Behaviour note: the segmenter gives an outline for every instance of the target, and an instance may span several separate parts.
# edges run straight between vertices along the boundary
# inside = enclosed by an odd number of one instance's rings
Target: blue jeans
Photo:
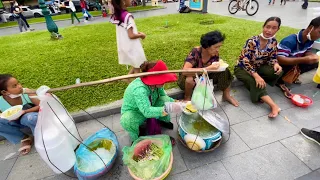
[[[92,15],[86,10],[88,9],[82,9],[83,16],[86,12],[88,14],[88,18],[92,18]],[[86,18],[85,15],[84,18]]]
[[[1,136],[5,137],[8,141],[14,144],[20,143],[20,142],[23,138],[25,135],[20,129],[28,127],[29,128],[33,131],[31,132],[34,133],[34,130],[37,122],[38,116],[38,112],[32,112],[25,114],[19,119],[21,120],[10,121],[3,119],[0,118],[0,136]]]

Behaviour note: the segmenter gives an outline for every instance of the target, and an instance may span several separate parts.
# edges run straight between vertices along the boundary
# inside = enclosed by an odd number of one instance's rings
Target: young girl
[[[119,64],[129,65],[133,67],[128,74],[140,73],[140,66],[146,59],[145,55],[140,39],[143,39],[147,36],[143,33],[138,31],[132,15],[126,11],[126,7],[130,6],[131,2],[130,0],[112,0],[112,4],[114,9],[114,13],[110,21],[116,25],[117,23],[116,30],[118,53]]]
[[[32,143],[32,138],[20,131],[20,129],[27,127],[31,129],[33,134],[37,121],[38,113],[39,109],[39,105],[40,101],[37,99],[31,98],[27,94],[23,94],[24,90],[18,80],[11,75],[7,74],[0,74],[0,94],[1,92],[0,101],[0,114],[13,106],[19,105],[23,105],[23,115],[19,119],[11,121],[4,119],[0,119],[0,136],[4,137],[9,141],[14,144],[21,142],[21,147],[19,151],[22,155],[26,155],[30,152]]]

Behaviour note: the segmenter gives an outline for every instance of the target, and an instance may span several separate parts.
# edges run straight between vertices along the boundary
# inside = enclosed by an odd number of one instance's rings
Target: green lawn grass
[[[137,6],[135,7],[128,7],[128,11],[131,12],[142,11],[154,9],[162,8],[162,6],[156,6],[158,7],[152,6]],[[53,21],[54,20],[62,20],[71,19],[71,15],[69,14],[60,14],[62,15],[58,15],[52,16]],[[45,22],[44,16],[39,18],[35,18],[27,19],[28,23],[31,24]],[[0,23],[0,28],[3,27],[8,27],[17,26],[17,22],[16,21],[12,21],[10,22],[4,23]],[[102,12],[100,11],[90,11],[90,14],[93,16],[98,16],[102,15]],[[78,18],[82,18],[83,17],[82,12],[78,12],[77,15]]]
[[[103,23],[84,26],[78,26],[61,29],[60,32],[65,38],[59,41],[53,41],[49,40],[49,33],[45,31],[39,32],[34,32],[10,36],[0,38],[0,55],[1,62],[0,73],[10,73],[17,77],[25,87],[32,88],[37,88],[42,85],[47,85],[52,88],[74,84],[77,77],[83,82],[93,81],[127,74],[126,66],[118,65],[115,26],[109,23]],[[239,54],[244,44],[248,38],[261,33],[263,23],[207,14],[190,14],[180,14],[146,18],[140,19],[136,19],[136,23],[140,31],[145,32],[147,36],[143,43],[144,48],[146,55],[149,60],[156,60],[161,59],[165,61],[170,69],[179,69],[183,66],[184,60],[187,55],[192,48],[199,45],[200,36],[205,33],[214,30],[219,30],[226,34],[226,39],[220,53],[221,58],[228,62],[232,69]],[[75,111],[79,109],[111,102],[122,98],[125,89],[128,85],[123,82],[118,82],[99,86],[79,88],[56,93],[62,100],[66,106],[71,111]],[[287,35],[298,32],[297,29],[282,27],[277,35],[277,39],[280,40]],[[214,20],[214,24],[208,25],[200,25],[200,21]],[[170,83],[166,88],[176,87],[176,83]],[[168,21],[168,27],[165,28],[166,21]]]

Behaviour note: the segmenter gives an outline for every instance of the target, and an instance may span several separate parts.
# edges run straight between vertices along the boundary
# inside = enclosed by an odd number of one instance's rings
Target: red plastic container
[[[296,105],[296,106],[303,107],[304,107],[304,108],[309,106],[313,104],[313,100],[310,98],[301,94],[294,94],[291,99],[292,103]],[[295,95],[299,95],[302,99],[306,100],[304,99],[308,99],[310,101],[308,102],[301,103],[294,100],[293,97]]]

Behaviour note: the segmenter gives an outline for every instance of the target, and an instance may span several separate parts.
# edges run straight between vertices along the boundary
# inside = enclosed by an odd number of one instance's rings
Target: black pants
[[[308,6],[308,0],[304,0],[304,2],[302,6],[302,8],[306,9]]]
[[[301,72],[300,74],[302,74],[311,70],[318,68],[318,63],[314,63],[316,64],[299,64],[299,68]],[[294,66],[292,65],[281,65],[284,73],[283,72],[283,76],[287,74],[286,73],[290,71]],[[284,84],[284,82],[281,77],[280,79],[279,77],[278,84]]]
[[[25,17],[21,14],[20,18],[25,22],[27,27],[30,28],[30,27]]]

